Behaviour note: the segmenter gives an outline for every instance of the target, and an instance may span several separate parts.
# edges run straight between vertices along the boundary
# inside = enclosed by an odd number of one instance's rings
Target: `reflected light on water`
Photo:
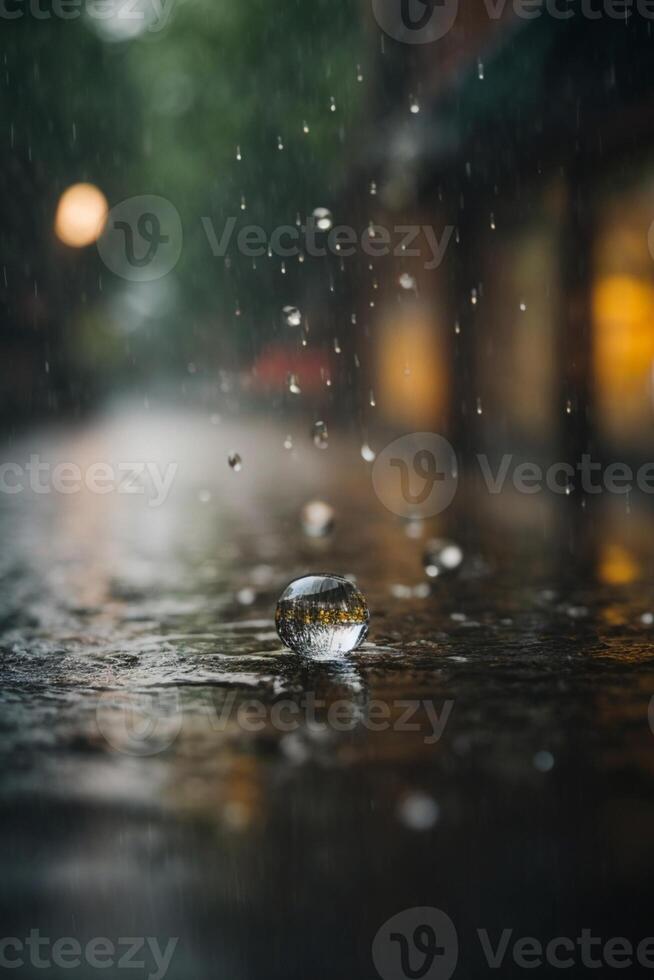
[[[92,184],[81,183],[70,186],[61,196],[56,213],[54,230],[60,241],[69,246],[79,248],[93,244],[100,236],[105,226],[108,209],[107,199],[99,189]]]

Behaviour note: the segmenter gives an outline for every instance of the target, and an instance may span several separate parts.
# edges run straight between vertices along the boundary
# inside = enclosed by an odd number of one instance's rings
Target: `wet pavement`
[[[179,468],[168,499],[156,508],[147,494],[2,494],[0,760],[2,791],[0,912],[3,936],[93,937],[178,939],[167,973],[169,978],[375,978],[372,942],[386,920],[405,909],[431,905],[448,913],[459,935],[457,978],[492,975],[476,931],[487,928],[495,946],[506,928],[514,937],[577,937],[585,927],[604,940],[626,936],[635,944],[651,934],[654,791],[650,699],[654,693],[651,521],[648,517],[599,515],[592,526],[601,546],[594,566],[577,564],[538,512],[503,528],[483,506],[458,528],[467,559],[458,577],[428,583],[421,564],[425,540],[446,527],[430,521],[421,538],[379,504],[355,439],[336,435],[327,451],[319,451],[301,426],[290,451],[283,446],[287,430],[255,418],[238,424],[197,415],[123,410],[83,426],[13,442],[3,457],[24,461],[31,453],[88,467],[97,460],[174,462]],[[337,664],[311,664],[282,649],[273,626],[276,599],[290,580],[312,570],[352,576],[370,601],[372,627],[364,647]],[[312,541],[301,532],[300,509],[311,498],[327,499],[337,511],[333,536]],[[508,951],[500,976],[525,974]],[[93,975],[93,971],[52,968],[47,976]],[[233,450],[244,459],[238,474],[226,462]],[[101,971],[106,978],[125,974],[116,962]],[[44,975],[30,963],[15,975]],[[537,975],[559,975],[545,964]]]

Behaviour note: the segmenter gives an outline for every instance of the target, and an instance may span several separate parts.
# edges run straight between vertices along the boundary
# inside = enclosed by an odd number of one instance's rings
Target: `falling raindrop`
[[[299,384],[299,380],[296,374],[292,373],[288,375],[288,388],[291,394],[297,395],[301,394],[301,388]]]
[[[236,157],[237,161],[241,161],[242,159],[241,147],[237,145],[236,152]]]
[[[478,416],[482,416],[483,414],[483,408],[482,401],[480,397],[478,397],[477,400],[477,404],[476,411]]]
[[[440,814],[440,808],[433,798],[423,793],[413,793],[405,798],[398,807],[398,816],[402,824],[411,830],[419,832],[430,830],[437,824]]]
[[[375,462],[377,457],[375,452],[368,443],[364,443],[361,448],[361,455],[362,459],[366,462],[371,463]]]
[[[456,335],[460,335],[461,333],[461,329],[460,322],[457,320],[455,324],[454,330]]]
[[[305,505],[302,511],[301,518],[302,528],[305,535],[311,538],[325,538],[333,531],[335,520],[335,516],[333,508],[327,502],[315,500],[310,502]]]
[[[333,225],[333,217],[331,212],[325,208],[316,208],[313,213],[313,217],[316,223],[318,230],[323,231],[329,231]]]
[[[371,196],[376,196],[378,192],[377,185],[376,181],[372,181],[370,187],[370,192]]]
[[[490,226],[491,230],[496,230],[496,222],[495,217],[493,213],[491,213],[490,218]]]
[[[484,80],[484,65],[482,61],[478,59],[477,69],[478,67],[478,79],[480,80]]]
[[[359,82],[363,82],[364,78],[362,68],[360,64],[357,64],[357,81]]]
[[[293,441],[292,437],[289,433],[285,439],[283,445],[285,450],[289,451],[293,449]]]
[[[566,403],[566,414],[571,415],[573,410],[572,402],[569,398]]]
[[[475,307],[478,303],[478,291],[475,287],[471,291],[471,304]]]
[[[549,772],[554,768],[555,762],[554,756],[548,751],[539,751],[533,758],[533,765],[538,771],[545,774]]]
[[[423,558],[423,562],[426,574],[430,578],[436,578],[456,572],[460,567],[463,561],[463,550],[455,543],[445,539],[435,539],[428,542]]]
[[[325,450],[328,448],[329,442],[328,427],[324,421],[318,421],[314,424],[313,431],[313,438],[314,444],[318,449]]]
[[[305,120],[302,127],[304,135],[305,134],[309,134],[310,130],[310,128],[307,122]]]
[[[232,452],[228,457],[228,463],[231,469],[235,472],[240,472],[242,469],[242,465],[243,465],[241,456],[236,452]]]
[[[339,575],[315,574],[298,579],[290,584],[279,599],[275,615],[276,627],[282,643],[296,653],[320,660],[331,660],[347,654],[358,648],[367,635],[370,615],[365,598],[351,582]]]
[[[283,151],[284,149],[284,144],[282,136],[278,136],[277,141],[278,150]]]
[[[375,397],[374,392],[375,391],[371,390],[369,396],[369,403],[370,407],[375,408],[376,406],[376,401]]]
[[[420,111],[420,105],[417,98],[411,97],[410,104],[410,112],[413,114],[418,114]]]
[[[247,204],[245,195],[241,195],[241,204],[240,206],[242,211],[245,211],[247,208]]]
[[[399,278],[399,283],[402,289],[407,290],[415,290],[416,286],[416,281],[414,277],[408,273],[404,271]]]
[[[335,354],[339,355],[342,353],[342,349],[339,342],[338,338],[334,338],[333,346]]]
[[[523,302],[520,303],[520,308],[521,312],[526,312],[527,308],[527,305]]]
[[[299,327],[302,323],[302,315],[299,309],[294,306],[285,306],[283,309],[283,316],[287,325],[293,327]]]
[[[336,112],[337,107],[336,105],[336,101],[334,96],[330,96],[330,109],[332,112]]]

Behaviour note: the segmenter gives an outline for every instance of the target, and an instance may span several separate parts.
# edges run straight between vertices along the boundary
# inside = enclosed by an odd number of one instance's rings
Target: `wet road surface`
[[[458,977],[492,976],[476,930],[487,929],[495,946],[505,928],[543,942],[590,928],[605,940],[624,935],[636,944],[651,933],[654,736],[650,724],[654,680],[651,528],[644,517],[630,571],[621,576],[626,551],[604,553],[604,574],[581,572],[552,535],[524,527],[500,528],[487,516],[463,532],[466,562],[459,577],[426,585],[421,555],[432,525],[417,539],[376,500],[356,442],[343,436],[322,453],[299,431],[293,451],[283,449],[286,432],[255,419],[250,425],[137,411],[10,444],[4,457],[25,461],[32,452],[85,467],[98,460],[175,462],[178,473],[165,504],[151,507],[152,494],[24,493],[1,496],[1,778],[0,907],[3,936],[93,937],[178,939],[166,975],[171,978],[373,978],[372,940],[387,919],[404,909],[431,905],[448,913],[459,935]],[[276,599],[291,579],[310,570],[353,575],[370,602],[372,621],[367,644],[339,664],[311,664],[280,648],[273,621]],[[336,531],[327,541],[305,538],[298,516],[304,502],[319,496],[336,509]],[[230,471],[226,458],[235,449],[244,457],[242,472]],[[619,521],[598,523],[597,535],[621,534]],[[523,976],[509,951],[501,976]],[[96,973],[52,967],[51,977]],[[152,958],[140,953],[144,966],[137,975],[155,974]],[[29,960],[18,976],[44,975]],[[101,975],[124,976],[116,961]],[[543,965],[537,975],[559,975]]]

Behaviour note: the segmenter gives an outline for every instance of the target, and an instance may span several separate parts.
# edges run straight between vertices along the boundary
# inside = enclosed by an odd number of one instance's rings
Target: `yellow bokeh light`
[[[654,288],[650,281],[635,276],[613,275],[598,279],[593,288],[594,358],[597,404],[605,430],[615,439],[622,439],[642,433],[651,416],[651,389],[654,358]]]
[[[445,411],[448,391],[442,337],[431,318],[423,310],[414,309],[387,317],[381,325],[374,385],[380,407],[386,416],[397,422],[413,426],[430,425]]]
[[[609,544],[604,546],[599,561],[599,577],[603,583],[611,585],[625,585],[636,581],[640,576],[640,567],[638,561],[628,549],[616,544]]]
[[[57,209],[54,229],[57,236],[63,243],[69,246],[79,248],[89,245],[96,241],[103,232],[108,212],[108,203],[103,193],[94,185],[86,183],[71,185],[61,196]]]

